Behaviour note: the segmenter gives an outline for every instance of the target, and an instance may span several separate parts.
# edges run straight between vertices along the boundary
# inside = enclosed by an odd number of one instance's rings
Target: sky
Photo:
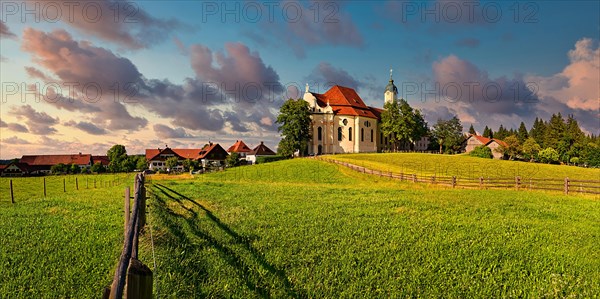
[[[280,138],[275,121],[280,106],[287,98],[301,98],[307,83],[312,92],[322,93],[335,84],[354,88],[368,106],[382,107],[384,89],[390,78],[390,69],[401,97],[423,112],[429,124],[458,115],[466,131],[471,124],[481,133],[486,125],[496,130],[500,126],[517,128],[522,120],[529,129],[536,117],[547,119],[554,113],[575,116],[586,133],[600,134],[600,5],[598,1],[299,1],[141,1],[133,2],[106,0],[98,1],[0,1],[0,79],[2,86],[0,109],[0,160],[30,154],[86,153],[103,154],[114,144],[124,144],[130,154],[144,153],[144,149],[162,147],[199,148],[209,141],[221,143],[226,148],[240,138],[252,147],[263,141],[274,150]]]

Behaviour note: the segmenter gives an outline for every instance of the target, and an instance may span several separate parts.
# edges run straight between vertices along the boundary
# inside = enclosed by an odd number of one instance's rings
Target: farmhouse
[[[16,177],[25,176],[29,174],[30,170],[28,165],[24,163],[16,162],[11,162],[10,164],[6,165],[2,165],[3,167],[1,170],[1,176],[8,177]]]
[[[60,164],[70,165],[73,164],[77,165],[80,169],[90,167],[92,164],[92,154],[84,154],[78,153],[80,154],[52,155],[25,155],[18,161],[26,165],[28,169],[27,173],[31,175],[42,174],[49,174],[52,166]]]
[[[249,152],[253,151],[241,140],[236,140],[236,143],[230,147],[227,151],[229,154],[234,153],[238,153],[240,159],[242,160],[246,160],[246,156]]]
[[[343,153],[378,152],[388,150],[392,148],[391,140],[380,132],[380,122],[383,109],[367,106],[354,89],[336,85],[323,94],[311,92],[307,83],[303,99],[308,102],[312,121],[312,138],[309,142],[308,153],[312,155]],[[398,90],[390,73],[390,80],[384,91],[384,104],[397,98]],[[424,137],[413,145],[414,150],[425,150],[430,142]],[[403,146],[408,149],[410,144]]]
[[[501,140],[492,138],[488,138],[481,136],[470,134],[466,140],[465,152],[468,153],[475,149],[478,146],[486,146],[490,148],[492,152],[494,159],[502,159],[504,155],[497,150],[500,146],[506,146],[505,142]]]
[[[146,149],[145,155],[148,162],[148,168],[151,170],[166,170],[166,160],[172,157],[176,157],[180,163],[187,159],[198,161],[202,162],[203,167],[216,164],[220,166],[228,155],[226,151],[217,143],[210,143],[205,145],[202,149],[173,149],[168,147],[168,146],[163,149],[158,148],[156,149]],[[179,164],[175,170],[182,171],[183,167]]]
[[[261,143],[250,152],[248,154],[246,160],[252,164],[256,164],[256,158],[264,156],[273,156],[277,154],[270,149],[261,141]]]

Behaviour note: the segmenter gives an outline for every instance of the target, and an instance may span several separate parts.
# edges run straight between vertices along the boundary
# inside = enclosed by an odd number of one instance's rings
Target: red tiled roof
[[[378,118],[370,107],[366,106],[363,101],[354,89],[337,85],[335,85],[323,94],[312,93],[317,100],[317,104],[322,107],[326,107],[327,103],[331,106],[335,114],[340,115],[347,115],[360,116],[378,119]]]
[[[250,152],[250,155],[276,155],[276,153],[274,152],[265,145],[264,144],[262,141],[261,143]]]
[[[39,165],[56,165],[60,163],[67,164],[85,165],[89,164],[92,158],[90,154],[77,154],[73,155],[23,155],[19,162],[28,164],[32,166]]]
[[[245,152],[249,152],[252,150],[241,140],[239,140],[226,151],[228,152],[233,152],[240,153]]]
[[[469,137],[473,137],[479,141],[483,145],[487,145],[493,142],[499,143],[498,144],[506,147],[507,145],[505,142],[499,139],[491,138],[487,138],[482,136],[476,135],[471,134]]]
[[[96,164],[94,163],[99,162],[104,166],[105,166],[109,165],[110,161],[108,157],[109,156],[98,156],[94,155],[93,157],[92,155],[92,164]]]
[[[509,146],[503,141],[498,139],[492,138],[489,143],[494,142],[494,141],[498,143],[500,145],[505,147]]]
[[[1,170],[7,167],[9,165],[1,164],[0,165],[0,170]]]
[[[198,157],[198,159],[202,159],[206,158],[209,154],[213,153],[213,152],[218,156],[219,153],[225,157],[228,155],[226,151],[217,143],[213,143],[215,144],[208,144],[204,146]]]

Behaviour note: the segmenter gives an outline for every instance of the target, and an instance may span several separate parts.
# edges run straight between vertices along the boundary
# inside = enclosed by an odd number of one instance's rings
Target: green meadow
[[[197,176],[193,179],[153,180],[149,183],[149,220],[155,252],[155,294],[161,298],[261,298],[338,298],[441,297],[464,298],[529,297],[593,297],[600,293],[600,201],[592,198],[540,192],[433,189],[426,185],[409,183],[358,173],[334,164],[308,159],[296,159],[254,166],[239,167],[223,172]],[[147,228],[142,241],[142,258],[146,264],[154,266],[149,232]]]
[[[455,176],[465,178],[476,178],[480,177],[503,178],[520,176],[522,178],[552,178],[563,179],[567,176],[571,179],[590,180],[600,180],[600,168],[587,168],[563,165],[555,165],[517,161],[496,160],[473,157],[466,155],[448,155],[413,153],[373,153],[371,154],[351,154],[329,155],[323,157],[346,162],[376,170],[391,171],[397,173],[413,174],[429,176]]]
[[[134,183],[131,175],[82,175],[78,176],[46,176],[47,197],[43,198],[43,178],[12,178],[15,198],[15,204],[11,204],[9,189],[9,178],[0,178],[0,298],[97,298],[101,296],[102,288],[111,282],[122,246],[123,238],[123,192],[125,185]],[[76,190],[75,177],[78,178],[79,190]],[[62,187],[65,178],[66,193]],[[92,187],[95,178],[97,188]],[[113,182],[121,184],[112,187]],[[89,183],[86,189],[86,178]]]

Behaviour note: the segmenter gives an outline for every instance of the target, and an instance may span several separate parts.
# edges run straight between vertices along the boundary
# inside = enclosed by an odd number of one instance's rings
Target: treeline
[[[72,164],[65,164],[61,163],[52,166],[50,170],[52,174],[68,174],[91,173],[104,173],[109,172],[113,173],[126,172],[141,171],[148,168],[148,164],[144,155],[128,155],[125,146],[121,145],[113,145],[107,152],[109,163],[106,167],[100,162],[96,162],[90,167],[84,167],[80,168],[78,165]]]
[[[497,131],[493,131],[486,126],[481,136],[503,140],[507,146],[501,146],[498,150],[510,159],[533,161],[545,163],[560,163],[596,167],[600,167],[600,138],[594,134],[586,135],[581,129],[576,119],[571,114],[565,120],[560,113],[551,115],[550,120],[546,121],[540,118],[536,118],[532,127],[529,131],[522,121],[518,129],[507,129],[501,125]],[[471,125],[469,132],[474,135],[475,131]]]

